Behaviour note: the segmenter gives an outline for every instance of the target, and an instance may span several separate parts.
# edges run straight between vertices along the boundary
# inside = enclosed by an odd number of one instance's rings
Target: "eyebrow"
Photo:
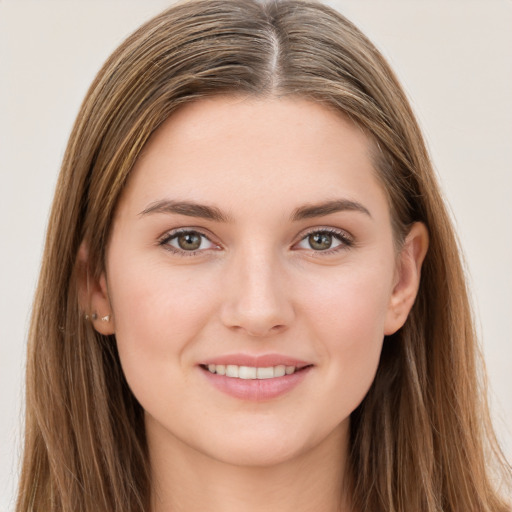
[[[298,221],[311,218],[324,216],[335,213],[345,211],[351,211],[360,212],[372,218],[372,217],[368,209],[358,202],[346,199],[338,199],[317,204],[301,206],[293,211],[291,218],[292,221]]]
[[[230,216],[222,212],[219,208],[215,207],[188,201],[177,201],[166,199],[151,203],[138,215],[143,216],[155,213],[171,213],[221,222],[227,223],[232,220]],[[320,217],[339,212],[346,211],[354,211],[363,213],[371,218],[371,215],[368,209],[358,202],[346,199],[337,199],[316,204],[303,206],[294,210],[291,216],[291,221],[298,221],[311,218]]]
[[[200,218],[211,220],[218,222],[228,222],[231,220],[229,216],[224,213],[217,207],[200,204],[188,201],[175,201],[166,199],[152,203],[138,215],[142,216],[154,213],[171,213]]]

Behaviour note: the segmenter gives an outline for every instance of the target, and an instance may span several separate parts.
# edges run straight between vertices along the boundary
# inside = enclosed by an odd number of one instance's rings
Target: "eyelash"
[[[314,234],[326,234],[338,240],[341,243],[333,248],[322,250],[309,249],[316,256],[333,254],[343,250],[350,249],[354,244],[353,238],[345,231],[333,228],[314,228],[302,234],[298,242],[294,243],[294,246],[302,242],[310,236]],[[188,251],[171,246],[169,242],[181,235],[186,234],[196,234],[214,244],[208,236],[197,229],[187,228],[172,231],[167,233],[158,241],[158,245],[175,254],[182,256],[196,256],[203,252],[211,249],[200,249]]]

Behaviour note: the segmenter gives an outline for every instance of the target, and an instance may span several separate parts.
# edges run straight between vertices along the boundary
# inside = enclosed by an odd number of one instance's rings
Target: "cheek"
[[[373,381],[378,365],[384,337],[384,325],[392,288],[392,264],[368,266],[360,269],[351,268],[330,277],[323,282],[318,280],[310,283],[310,299],[307,305],[309,324],[308,328],[315,333],[316,349],[325,363],[325,379],[333,394],[334,399],[341,403],[340,410],[351,411],[361,402]]]
[[[151,393],[151,385],[168,384],[171,377],[178,374],[186,365],[186,349],[194,343],[208,319],[215,302],[215,295],[208,283],[185,272],[173,270],[164,265],[133,260],[114,265],[109,273],[109,284],[115,321],[115,331],[118,349],[124,373],[136,396],[146,392]]]
[[[390,262],[373,265],[366,265],[349,266],[340,270],[336,269],[322,276],[317,276],[306,283],[301,295],[307,298],[303,306],[309,313],[309,318],[324,332],[327,339],[337,335],[342,343],[362,343],[377,336],[383,336],[383,328],[391,297],[393,268]]]
[[[162,263],[152,264],[145,261],[141,262],[134,261],[116,266],[110,273],[109,287],[112,291],[111,295],[115,318],[116,334],[124,339],[134,338],[133,343],[138,342],[163,339],[168,343],[172,339],[179,339],[188,332],[190,325],[200,325],[200,318],[214,299],[209,283],[190,272],[185,272],[167,267]]]

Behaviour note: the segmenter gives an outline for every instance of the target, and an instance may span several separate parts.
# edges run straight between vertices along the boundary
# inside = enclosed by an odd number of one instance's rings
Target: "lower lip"
[[[202,368],[201,370],[212,385],[226,394],[239,399],[251,401],[264,401],[279,397],[287,393],[297,386],[301,382],[302,382],[312,367],[307,367],[289,375],[267,379],[243,379],[228,377],[212,373]]]

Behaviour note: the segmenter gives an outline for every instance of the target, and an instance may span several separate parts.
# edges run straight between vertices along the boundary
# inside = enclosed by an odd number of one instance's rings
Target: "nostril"
[[[244,329],[249,336],[256,337],[260,337],[273,334],[276,334],[280,332],[286,328],[286,326],[281,324],[280,325],[276,325],[269,328],[264,328],[255,330],[247,329],[249,328],[244,328]]]

